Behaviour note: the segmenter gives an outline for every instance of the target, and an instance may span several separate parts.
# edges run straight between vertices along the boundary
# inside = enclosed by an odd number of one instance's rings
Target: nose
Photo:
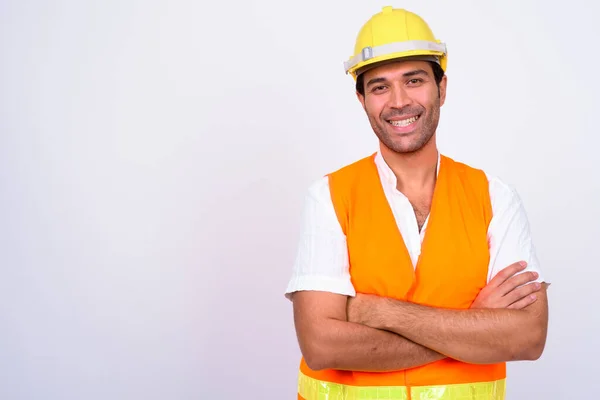
[[[395,84],[397,85],[393,85],[389,101],[389,107],[394,108],[400,109],[412,103],[412,100],[407,92],[403,86],[399,84]]]

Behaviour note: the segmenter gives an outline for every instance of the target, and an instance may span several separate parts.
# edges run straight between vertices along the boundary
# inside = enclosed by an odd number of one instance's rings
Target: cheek
[[[426,99],[422,100],[424,101],[423,105],[430,110],[435,108],[439,106],[440,98],[437,91],[437,86],[434,92],[429,94]]]
[[[422,107],[429,111],[434,108],[438,100],[437,86],[433,89],[428,87],[426,88],[420,88],[421,90],[415,90],[411,95],[411,99],[415,105],[416,104]]]
[[[377,117],[381,115],[383,112],[385,108],[385,101],[381,101],[381,99],[379,98],[370,98],[372,99],[368,99],[365,103],[365,107],[368,115],[373,117]]]

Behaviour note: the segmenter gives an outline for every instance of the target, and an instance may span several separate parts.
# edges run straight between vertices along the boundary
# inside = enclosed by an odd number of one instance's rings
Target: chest
[[[432,197],[400,196],[388,193],[384,202],[364,206],[378,212],[369,211],[364,219],[358,215],[363,208],[358,207],[347,234],[351,275],[354,286],[359,292],[376,294],[436,306],[447,306],[467,308],[487,282],[489,251],[487,239],[487,223],[481,218],[474,217],[469,211],[468,205],[446,199],[437,203],[431,215]]]
[[[414,214],[415,219],[417,223],[418,230],[421,231],[427,219],[430,212],[433,192],[429,193],[408,196],[406,197],[406,201],[410,206]]]

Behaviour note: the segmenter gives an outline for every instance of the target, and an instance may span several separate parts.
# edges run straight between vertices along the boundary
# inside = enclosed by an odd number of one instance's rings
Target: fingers
[[[498,272],[494,278],[489,282],[488,286],[497,287],[504,283],[508,279],[525,268],[527,264],[523,260],[512,264]]]
[[[524,308],[530,305],[536,301],[537,300],[537,296],[535,294],[531,294],[527,296],[518,301],[513,303],[509,306],[506,308],[511,309],[515,309],[519,310]]]
[[[514,303],[540,290],[542,285],[538,282],[533,282],[526,285],[517,288],[511,291],[504,296],[504,299],[510,304]]]
[[[535,280],[538,278],[538,274],[532,270],[527,272],[521,273],[511,277],[503,283],[500,287],[504,295],[514,290],[514,289],[527,283]]]

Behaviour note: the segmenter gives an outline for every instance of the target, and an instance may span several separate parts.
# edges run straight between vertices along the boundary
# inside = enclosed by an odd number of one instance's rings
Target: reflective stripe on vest
[[[410,387],[410,397],[406,386],[379,386],[360,387],[328,382],[309,377],[300,372],[298,382],[298,392],[302,399],[307,400],[370,400],[374,399],[385,400],[420,400],[424,399],[431,400],[505,400],[505,379],[489,382],[484,382],[431,386],[424,386]]]

